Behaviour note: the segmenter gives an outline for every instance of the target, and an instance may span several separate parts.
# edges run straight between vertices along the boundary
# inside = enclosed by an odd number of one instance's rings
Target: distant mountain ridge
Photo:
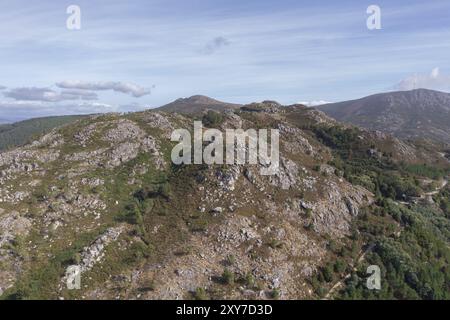
[[[195,95],[188,98],[180,98],[170,103],[155,109],[156,111],[175,112],[186,114],[192,114],[201,113],[209,109],[212,109],[218,111],[232,110],[240,108],[242,106],[239,104],[229,103],[216,100],[206,96],[200,95]]]
[[[426,138],[446,143],[450,142],[450,94],[426,89],[418,89],[410,91],[403,91],[383,93],[373,95],[359,99],[328,104],[315,107],[326,113],[330,116],[340,121],[346,122],[372,130],[378,130],[384,132],[389,133],[401,138]]]
[[[69,116],[58,116],[37,118],[26,120],[14,123],[0,124],[0,152],[10,147],[14,147],[22,145],[28,142],[29,140],[38,135],[46,133],[56,127],[73,122],[86,116],[81,115],[73,115]]]

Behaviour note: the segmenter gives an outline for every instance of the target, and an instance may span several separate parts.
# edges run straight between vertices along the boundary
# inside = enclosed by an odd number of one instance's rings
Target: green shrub
[[[215,111],[209,110],[208,110],[206,114],[203,117],[202,121],[204,125],[209,126],[216,126],[222,123],[223,121],[223,116],[222,114]]]
[[[346,270],[346,264],[344,260],[340,259],[339,259],[335,262],[334,266],[334,270],[336,273],[341,274]]]
[[[207,293],[205,289],[201,287],[198,287],[193,294],[195,300],[207,300],[208,298]]]
[[[280,240],[274,239],[272,239],[268,244],[270,248],[274,249],[278,249],[282,247],[283,245],[283,244]]]
[[[246,274],[245,277],[244,281],[247,287],[252,288],[255,286],[255,279],[253,275],[250,272]]]
[[[276,300],[280,298],[280,293],[279,289],[276,288],[274,289],[270,292],[270,296],[272,300],[273,299]]]
[[[236,260],[235,256],[231,254],[227,256],[226,259],[226,264],[229,266],[231,266],[235,264]]]
[[[222,279],[223,283],[230,285],[233,285],[235,280],[235,277],[234,273],[227,269],[225,269],[222,274]]]

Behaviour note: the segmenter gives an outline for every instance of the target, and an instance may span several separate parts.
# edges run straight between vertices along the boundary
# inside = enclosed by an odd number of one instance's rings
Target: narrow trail
[[[351,277],[352,273],[356,271],[357,270],[357,266],[364,260],[368,252],[372,251],[374,247],[373,245],[369,246],[366,250],[361,253],[356,261],[357,262],[352,265],[352,270],[348,273],[340,280],[334,284],[325,296],[324,299],[326,300],[330,299],[335,292],[343,285],[345,281]]]
[[[373,249],[373,246],[368,247],[364,252],[362,252],[356,261],[357,262],[352,265],[352,271],[348,273],[331,287],[327,294],[325,295],[324,299],[327,300],[331,298],[332,300],[332,295],[339,289],[343,286],[344,282],[351,277],[352,273],[353,272],[357,270],[357,266],[365,259],[367,253]],[[449,181],[445,179],[441,181],[441,185],[433,191],[422,194],[420,198],[424,198],[428,196],[432,196],[439,193],[442,189],[446,187]],[[406,201],[404,204],[408,204]]]
[[[426,196],[430,196],[434,195],[438,193],[444,188],[445,188],[448,183],[448,180],[445,180],[445,179],[441,181],[441,186],[439,187],[435,190],[431,192],[424,193],[423,196],[423,197]]]

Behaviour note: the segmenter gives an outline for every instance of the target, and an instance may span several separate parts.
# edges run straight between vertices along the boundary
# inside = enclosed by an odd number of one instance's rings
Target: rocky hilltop
[[[382,169],[396,176],[401,165],[430,163],[441,168],[449,163],[438,150],[427,150],[384,134],[366,131],[340,124],[319,111],[298,105],[284,107],[271,101],[222,112],[207,123],[218,129],[274,128],[280,131],[280,168],[275,176],[259,176],[259,165],[194,165],[176,166],[171,163],[171,131],[180,128],[193,129],[193,118],[188,115],[150,110],[126,115],[110,114],[91,116],[53,130],[32,143],[0,154],[0,296],[10,299],[143,299],[218,298],[295,299],[319,297],[334,284],[319,278],[331,260],[351,265],[369,240],[357,235],[363,233],[356,223],[360,217],[377,210],[379,196],[385,192],[379,181]],[[81,266],[81,290],[67,290],[64,271],[71,265]],[[410,201],[415,195],[402,189],[392,196],[394,201]],[[388,218],[387,224],[402,229],[401,223]],[[335,272],[343,276],[344,269]]]
[[[160,107],[154,110],[168,112],[175,112],[185,114],[200,114],[205,111],[209,109],[220,111],[240,109],[241,105],[219,101],[206,96],[200,95],[196,95],[186,98],[180,98],[170,103]]]

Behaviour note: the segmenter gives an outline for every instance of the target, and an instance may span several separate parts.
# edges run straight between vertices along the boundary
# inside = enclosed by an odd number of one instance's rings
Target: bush
[[[255,286],[255,280],[252,274],[251,273],[247,273],[244,280],[247,287],[252,288]]]
[[[205,289],[201,287],[198,287],[193,294],[195,300],[207,300],[208,298],[207,294]]]
[[[278,249],[282,247],[283,245],[284,244],[280,241],[276,239],[272,239],[269,243],[268,245],[273,249]]]
[[[230,285],[232,285],[234,284],[235,278],[234,273],[227,269],[225,269],[222,274],[222,279],[223,283]]]
[[[322,274],[323,278],[326,282],[332,282],[334,279],[334,269],[332,265],[331,264],[327,264],[322,270]]]
[[[279,289],[276,288],[274,289],[270,292],[270,297],[275,300],[279,299],[280,295],[280,293]]]
[[[223,118],[222,114],[215,111],[209,110],[208,110],[206,114],[203,117],[202,121],[204,125],[209,126],[216,126],[222,123],[223,122]]]
[[[339,274],[342,274],[346,269],[346,262],[341,259],[339,259],[335,262],[334,267],[334,271]]]

